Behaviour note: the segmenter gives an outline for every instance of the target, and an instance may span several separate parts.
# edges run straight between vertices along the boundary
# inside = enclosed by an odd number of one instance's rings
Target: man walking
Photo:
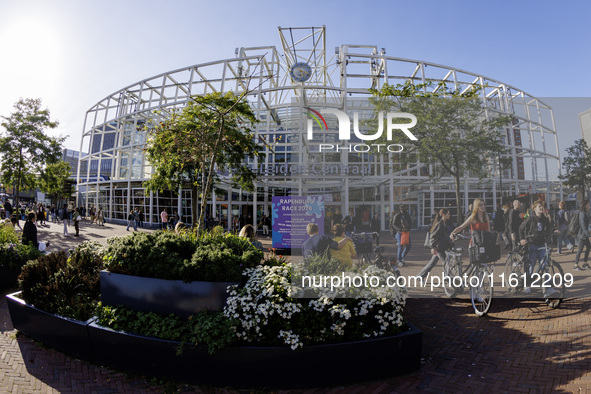
[[[67,204],[64,204],[62,211],[61,217],[63,225],[63,236],[66,237],[68,236],[68,213]]]
[[[579,222],[579,229],[576,235],[578,239],[578,248],[573,269],[577,271],[591,268],[588,264],[588,259],[591,246],[591,235],[588,229],[590,220],[587,212],[590,207],[590,201],[585,201],[577,214]],[[584,263],[582,267],[579,264],[581,253],[582,255],[583,248],[585,248]]]
[[[390,229],[394,236],[398,245],[397,256],[398,266],[402,267],[406,264],[404,260],[411,248],[410,233],[411,223],[411,218],[408,212],[408,209],[406,205],[400,205],[400,211],[393,216],[390,223]],[[405,237],[408,237],[408,239],[403,240],[403,232]]]
[[[521,202],[517,199],[513,201],[513,209],[510,211],[508,223],[508,230],[510,234],[510,239],[513,250],[517,249],[520,243],[520,236],[519,229],[523,221],[521,217],[520,212]]]
[[[168,214],[166,210],[166,208],[164,208],[160,215],[161,218],[162,230],[164,230],[167,228],[168,220]]]

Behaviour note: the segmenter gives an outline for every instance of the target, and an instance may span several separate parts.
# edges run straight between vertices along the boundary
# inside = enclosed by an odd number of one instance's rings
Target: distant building
[[[584,111],[577,116],[579,116],[580,126],[581,126],[582,138],[587,142],[588,146],[591,146],[591,108],[585,111]]]
[[[461,69],[419,60],[406,59],[387,55],[385,49],[374,45],[340,45],[333,49],[326,48],[325,27],[287,28],[279,27],[280,44],[235,49],[233,56],[162,73],[116,91],[87,110],[81,145],[89,153],[80,158],[81,166],[78,173],[78,206],[101,206],[108,219],[124,222],[130,209],[139,208],[146,214],[146,224],[158,225],[161,210],[178,211],[185,223],[191,224],[193,199],[201,200],[188,183],[177,190],[147,191],[143,185],[155,172],[145,154],[149,125],[157,124],[185,106],[193,96],[216,92],[247,93],[246,99],[259,121],[251,126],[256,142],[271,142],[264,147],[264,157],[245,158],[244,164],[259,174],[254,193],[236,188],[227,174],[221,174],[212,197],[207,203],[206,216],[220,218],[224,226],[231,228],[232,218],[245,217],[256,226],[263,214],[272,214],[274,196],[323,196],[326,213],[354,210],[356,215],[371,217],[378,215],[382,231],[387,229],[389,219],[400,203],[408,206],[415,226],[428,226],[433,213],[442,208],[455,208],[456,202],[453,177],[447,176],[432,180],[437,168],[420,162],[403,162],[395,143],[381,150],[369,147],[374,131],[361,124],[363,134],[351,133],[349,122],[373,118],[376,110],[369,101],[371,88],[407,83],[420,84],[430,81],[434,84],[423,90],[436,92],[443,83],[450,88],[467,89],[477,87],[488,117],[498,115],[511,116],[511,122],[501,133],[511,167],[500,171],[494,160],[489,163],[490,176],[482,180],[476,173],[464,173],[460,192],[463,210],[477,197],[484,198],[492,211],[501,200],[521,196],[545,199],[546,203],[556,205],[563,197],[561,184],[550,179],[550,174],[560,172],[560,152],[552,108],[539,99],[509,84]]]
[[[69,163],[71,168],[71,178],[75,179],[78,172],[78,167],[80,156],[80,152],[69,149],[65,148],[67,149],[63,149],[62,156],[63,161]],[[86,172],[87,162],[83,161],[81,169],[85,174]],[[82,157],[86,156],[86,153],[82,153]]]

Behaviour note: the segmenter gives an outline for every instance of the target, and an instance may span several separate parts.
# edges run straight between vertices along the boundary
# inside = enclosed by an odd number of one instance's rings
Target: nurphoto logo
[[[307,140],[312,141],[314,134],[314,121],[319,126],[321,130],[328,131],[328,127],[323,114],[330,114],[336,116],[339,124],[339,140],[345,142],[351,140],[351,122],[349,117],[345,112],[330,108],[317,110],[307,107],[304,108],[308,110],[309,117],[307,121]],[[400,130],[411,140],[418,140],[409,129],[413,127],[417,124],[417,119],[413,114],[398,112],[388,112],[386,115],[386,140],[391,141],[394,130]],[[336,144],[329,144],[323,143],[319,145],[319,152],[328,151],[332,151],[336,152],[344,150],[351,152],[369,152],[373,146],[377,148],[377,152],[388,152],[397,153],[403,150],[402,144],[352,144],[340,146]],[[372,141],[376,140],[382,136],[384,131],[384,111],[379,111],[378,116],[378,130],[373,134],[362,134],[359,129],[359,114],[357,111],[353,113],[353,131],[355,136],[363,141]],[[393,119],[409,119],[411,123],[395,123]]]

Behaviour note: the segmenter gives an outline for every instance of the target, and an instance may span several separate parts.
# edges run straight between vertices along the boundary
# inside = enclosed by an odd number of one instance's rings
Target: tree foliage
[[[566,149],[567,157],[564,158],[563,163],[564,174],[560,175],[559,177],[565,185],[572,188],[578,192],[578,200],[581,201],[585,198],[585,191],[591,187],[591,147],[589,147],[584,139],[578,139],[573,145]]]
[[[243,101],[244,95],[238,97],[232,93],[223,94],[215,92],[202,96],[194,96],[183,110],[173,112],[168,118],[151,128],[146,153],[149,161],[154,169],[153,177],[143,185],[149,190],[179,190],[183,185],[190,184],[193,189],[193,221],[199,231],[205,216],[205,208],[213,187],[221,178],[229,179],[234,186],[238,185],[246,190],[252,190],[256,174],[245,163],[246,159],[261,156],[262,147],[255,141],[250,127],[258,121],[247,102]],[[201,193],[201,207],[197,217],[196,201]]]
[[[458,221],[462,220],[461,214],[460,183],[462,178],[468,175],[482,179],[490,176],[495,159],[507,153],[503,142],[501,129],[511,120],[507,117],[502,117],[489,112],[487,116],[485,107],[479,97],[481,88],[475,86],[465,89],[449,89],[442,82],[434,89],[431,83],[413,85],[408,82],[397,86],[385,85],[379,90],[372,90],[372,102],[376,116],[370,124],[377,125],[377,116],[381,116],[380,111],[396,111],[413,114],[417,119],[417,124],[410,130],[417,139],[413,141],[401,132],[393,132],[391,141],[385,141],[383,136],[377,143],[398,143],[404,146],[402,153],[394,157],[399,163],[399,169],[404,169],[419,162],[425,164],[430,171],[421,170],[433,179],[449,176],[454,178]]]
[[[70,178],[71,172],[70,164],[64,161],[60,161],[56,163],[48,164],[45,169],[41,174],[39,178],[39,188],[44,192],[55,197],[59,198],[70,197],[66,186],[66,181]]]
[[[61,156],[62,143],[66,137],[51,137],[45,134],[46,129],[52,129],[58,127],[58,122],[51,120],[49,110],[41,108],[41,99],[20,99],[13,107],[17,110],[8,117],[2,116],[3,122],[1,123],[5,131],[0,137],[0,152],[2,152],[0,171],[0,177],[3,185],[16,188],[15,199],[15,204],[18,205],[19,190],[31,190],[38,186],[40,177],[49,176],[46,172],[47,167],[58,162]]]

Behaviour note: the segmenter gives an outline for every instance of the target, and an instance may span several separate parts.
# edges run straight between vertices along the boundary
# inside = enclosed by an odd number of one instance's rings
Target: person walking
[[[68,217],[67,206],[65,203],[64,206],[62,210],[62,215],[61,217],[63,225],[63,236],[66,237],[68,236]]]
[[[104,226],[104,214],[102,209],[99,205],[97,213],[97,224],[100,226]]]
[[[568,213],[566,210],[566,204],[564,201],[560,201],[558,206],[559,210],[557,214],[557,224],[559,235],[558,234],[557,244],[558,254],[562,254],[562,247],[566,246],[569,251],[572,252],[574,247],[570,241],[568,235],[568,230],[570,218]]]
[[[424,281],[428,274],[435,266],[438,260],[445,261],[446,256],[444,252],[454,246],[450,236],[452,230],[450,224],[451,213],[448,209],[444,208],[438,212],[430,229],[430,238],[429,238],[432,256],[430,260],[418,274]]]
[[[523,221],[520,211],[522,203],[517,199],[513,201],[513,209],[510,211],[508,223],[508,230],[510,234],[510,238],[513,250],[517,249],[520,243],[520,236],[519,229]]]
[[[79,208],[75,208],[73,215],[73,218],[75,230],[75,236],[78,237],[79,235],[79,226],[81,218],[82,218],[80,212],[79,213]]]
[[[266,214],[263,214],[263,215],[260,222],[262,226],[263,235],[268,236],[269,233],[268,218]]]
[[[166,209],[165,207],[161,213],[160,213],[162,228],[162,230],[166,230],[168,222],[168,214]]]
[[[347,215],[344,219],[343,217],[342,223],[345,227],[345,234],[350,237],[351,235],[355,230],[355,222],[354,209],[352,208],[350,209],[349,210],[349,215]]]
[[[392,218],[390,224],[390,229],[394,236],[398,245],[397,254],[398,266],[403,267],[406,263],[404,259],[411,249],[410,230],[412,221],[410,215],[409,215],[407,206],[402,204],[399,211]],[[403,239],[403,237],[407,237],[407,239]]]
[[[145,217],[144,212],[143,214],[143,209],[139,209],[138,215],[139,221],[139,227],[143,228],[143,224]]]
[[[137,230],[135,226],[134,213],[134,212],[135,211],[131,210],[128,215],[128,219],[127,217],[128,222],[127,226],[126,231],[129,231],[129,227],[131,226],[134,227],[134,230]]]
[[[587,213],[589,209],[590,205],[590,201],[585,201],[579,210],[578,214],[579,224],[579,228],[578,232],[576,236],[578,239],[578,248],[573,269],[577,271],[591,268],[588,264],[588,259],[591,246],[591,235],[588,228],[589,226],[589,217]],[[579,264],[580,258],[584,247],[586,248],[584,256],[584,263],[582,267]]]

